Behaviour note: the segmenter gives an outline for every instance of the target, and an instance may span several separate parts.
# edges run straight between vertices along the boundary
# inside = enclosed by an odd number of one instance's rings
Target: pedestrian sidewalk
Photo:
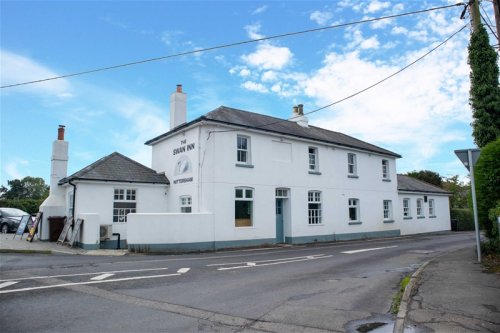
[[[462,332],[500,332],[500,274],[485,272],[481,264],[477,263],[477,256],[474,248],[466,248],[435,258],[423,269],[418,278],[418,282],[408,304],[408,309],[405,326],[405,332],[451,332],[455,333]]]
[[[128,250],[86,250],[76,247],[70,247],[67,245],[60,245],[55,242],[41,241],[36,236],[31,243],[26,240],[28,235],[26,232],[22,237],[11,233],[7,234],[0,233],[0,253],[28,253],[51,254],[60,254],[83,255],[112,255],[116,256],[128,253]]]

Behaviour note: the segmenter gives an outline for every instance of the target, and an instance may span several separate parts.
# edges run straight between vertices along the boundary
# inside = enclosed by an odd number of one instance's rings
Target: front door
[[[283,210],[283,203],[284,199],[280,198],[277,198],[276,201],[276,243],[284,243],[284,239]]]

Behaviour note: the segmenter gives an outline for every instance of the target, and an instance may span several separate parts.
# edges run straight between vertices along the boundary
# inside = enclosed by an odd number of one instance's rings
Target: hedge
[[[451,211],[451,219],[453,220],[457,220],[458,224],[458,230],[456,231],[466,231],[475,230],[473,212],[471,209],[452,208]]]

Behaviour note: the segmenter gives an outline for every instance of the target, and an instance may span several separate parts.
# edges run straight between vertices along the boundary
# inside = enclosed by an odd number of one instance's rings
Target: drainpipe
[[[72,204],[73,208],[72,210],[72,214],[73,222],[75,219],[75,211],[76,195],[76,185],[71,182],[71,180],[68,181],[68,182],[73,188],[73,200]]]

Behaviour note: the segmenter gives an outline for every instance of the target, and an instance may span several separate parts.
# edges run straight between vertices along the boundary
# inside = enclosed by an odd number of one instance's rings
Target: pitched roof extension
[[[397,183],[398,191],[403,191],[423,193],[433,193],[451,195],[451,193],[439,187],[406,175],[397,174]]]
[[[315,126],[303,127],[292,121],[287,120],[223,106],[221,106],[216,109],[192,121],[179,126],[168,132],[149,140],[144,144],[152,145],[164,139],[170,135],[187,127],[202,121],[208,121],[226,125],[237,126],[244,128],[253,129],[285,135],[332,144],[338,145],[349,148],[357,149],[392,156],[397,158],[401,158],[401,155],[341,133],[328,130]]]
[[[155,171],[119,153],[116,152],[104,157],[75,173],[60,180],[59,183],[61,185],[70,181],[75,180],[99,181],[112,182],[142,183],[155,184],[162,184],[169,185],[170,183],[168,179],[164,174],[160,174]]]

